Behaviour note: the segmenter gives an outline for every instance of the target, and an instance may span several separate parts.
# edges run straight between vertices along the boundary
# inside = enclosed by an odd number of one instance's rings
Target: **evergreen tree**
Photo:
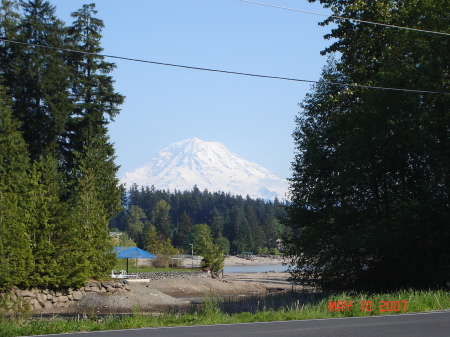
[[[0,9],[0,38],[8,40],[15,41],[18,39],[17,34],[17,27],[19,26],[20,18],[18,1],[14,0],[1,0]],[[10,43],[6,42],[0,42],[0,76],[4,77],[6,73],[9,69],[11,62],[11,47]]]
[[[8,192],[1,206],[7,206],[15,212],[15,207],[22,207],[24,220],[18,225],[10,213],[3,221],[11,221],[11,232],[7,234],[2,229],[2,237],[6,238],[21,226],[26,226],[28,245],[24,243],[19,233],[17,242],[21,244],[24,252],[30,247],[29,265],[27,269],[27,277],[23,278],[23,267],[17,263],[17,279],[13,282],[24,285],[50,287],[82,285],[87,278],[100,276],[111,268],[114,258],[107,226],[109,221],[121,208],[122,189],[118,184],[116,174],[118,169],[114,162],[114,150],[107,134],[107,124],[118,114],[118,107],[123,101],[123,96],[114,92],[112,78],[108,75],[115,66],[92,54],[101,52],[100,42],[103,23],[95,17],[95,5],[87,5],[73,14],[75,23],[68,29],[55,15],[55,7],[45,0],[2,0],[0,11],[0,36],[24,44],[0,43],[0,71],[11,100],[6,101],[2,92],[2,108],[11,107],[28,149],[10,163],[15,165],[29,154],[32,164],[23,165],[23,172],[28,175],[27,187],[22,189],[24,182],[17,180],[17,189],[20,193],[20,198],[16,200],[16,194]],[[21,133],[11,130],[10,118],[5,117],[5,124],[0,127],[8,127],[13,138]],[[10,259],[2,240],[0,250],[8,264]],[[7,170],[6,166],[0,177],[6,192],[8,183],[3,184]],[[69,48],[86,53],[68,53],[57,48]],[[11,174],[11,179],[18,179],[19,175]],[[35,45],[48,46],[52,48],[40,48]],[[11,280],[1,282],[11,284]],[[9,272],[9,265],[4,268]]]
[[[145,232],[145,236],[144,239],[145,242],[144,246],[144,250],[145,250],[152,253],[153,254],[158,254],[162,252],[162,239],[160,235],[158,233],[155,226],[149,223],[148,224],[148,228]]]
[[[448,221],[444,220],[449,214],[448,197],[450,190],[449,178],[448,95],[435,95],[406,92],[381,91],[331,86],[326,81],[448,92],[449,41],[439,37],[411,31],[389,29],[360,22],[343,21],[331,18],[324,23],[338,20],[338,26],[329,36],[337,39],[325,52],[339,51],[342,57],[336,64],[330,63],[323,75],[323,79],[304,101],[294,134],[297,150],[291,183],[293,203],[289,215],[292,231],[290,251],[298,268],[294,276],[302,280],[316,279],[323,288],[348,289],[363,288],[388,290],[403,287],[427,288],[431,286],[442,286],[450,276],[448,234]],[[323,4],[333,10],[335,15],[431,30],[447,31],[448,5],[435,0],[402,2],[394,1],[375,2],[371,7],[362,2],[349,3],[335,0],[322,0]]]
[[[180,218],[178,225],[178,227],[174,236],[174,244],[178,247],[182,247],[187,250],[189,246],[189,242],[187,242],[187,238],[192,229],[192,225],[191,220],[187,213],[183,212]]]
[[[168,267],[169,263],[169,255],[175,255],[179,253],[177,249],[173,247],[172,243],[170,238],[163,238],[161,234],[157,232],[156,227],[149,223],[146,224],[147,229],[145,232],[144,243],[145,241],[144,248],[145,250],[158,255],[158,259],[162,267]]]
[[[4,69],[5,84],[9,89],[9,93],[14,101],[14,114],[22,122],[21,129],[33,160],[38,159],[45,155],[50,155],[60,160],[57,153],[62,133],[65,127],[68,116],[72,110],[72,106],[68,91],[69,83],[69,70],[63,59],[63,53],[55,49],[40,48],[32,45],[38,45],[65,48],[65,28],[62,21],[58,20],[55,15],[55,8],[48,1],[38,0],[21,1],[23,15],[16,29],[15,40],[29,45],[8,44],[6,52],[1,56],[7,59],[2,61],[2,65],[8,64]],[[14,29],[10,23],[6,29]]]
[[[223,269],[224,257],[223,252],[219,245],[213,243],[211,232],[211,230],[207,224],[198,224],[193,226],[192,239],[194,249],[197,253],[203,257],[200,267],[207,268],[216,273]]]
[[[210,218],[209,225],[212,231],[212,234],[214,238],[218,238],[222,236],[223,229],[224,225],[224,221],[223,217],[216,207],[214,207],[212,211],[210,213]]]
[[[28,279],[29,271],[32,265],[31,254],[31,245],[26,226],[29,206],[25,197],[30,187],[30,165],[27,147],[19,130],[20,123],[13,116],[9,107],[11,103],[7,97],[4,88],[0,86],[0,289],[10,288],[17,285],[28,285]]]
[[[71,53],[68,62],[72,68],[71,87],[73,99],[76,103],[67,127],[66,136],[68,143],[66,147],[66,173],[75,173],[68,177],[76,183],[77,177],[77,158],[82,159],[87,155],[86,150],[95,151],[97,162],[91,162],[96,166],[98,177],[95,181],[98,186],[99,197],[103,202],[109,220],[121,210],[120,200],[123,190],[119,185],[116,176],[118,169],[114,162],[115,154],[113,146],[110,142],[107,133],[107,127],[109,120],[114,118],[119,112],[119,106],[124,102],[124,97],[114,91],[112,76],[107,75],[116,67],[113,63],[105,62],[101,56],[91,55],[103,51],[100,45],[101,33],[103,22],[95,17],[95,4],[85,5],[81,9],[71,15],[76,19],[69,29],[69,36],[74,48],[82,53]]]
[[[231,244],[231,251],[238,254],[244,251],[251,251],[254,244],[252,236],[250,227],[245,217],[245,213],[243,209],[235,205],[231,211],[230,218],[231,222],[230,224],[232,232],[230,240]]]
[[[139,206],[132,205],[128,211],[128,215],[126,221],[126,230],[131,239],[135,242],[141,247],[143,246],[143,239],[146,235],[145,230],[149,229],[146,225],[148,222],[147,218],[143,210]]]
[[[171,237],[171,220],[169,216],[170,206],[165,200],[159,200],[156,206],[152,213],[152,222],[164,240]]]
[[[31,185],[27,194],[29,201],[29,210],[28,229],[32,245],[33,265],[31,269],[29,278],[30,282],[33,286],[44,287],[58,287],[64,284],[66,276],[65,274],[69,270],[62,264],[58,263],[59,259],[62,255],[63,251],[60,245],[65,238],[68,222],[67,211],[67,206],[60,201],[61,187],[59,183],[61,180],[61,175],[57,170],[57,161],[51,156],[45,156],[41,159],[33,162],[31,172]]]
[[[248,247],[250,251],[259,251],[264,245],[264,239],[265,241],[264,233],[259,223],[255,212],[252,206],[247,205],[245,212],[246,214],[246,219],[249,226],[250,232],[251,241],[252,245]]]
[[[115,246],[122,247],[136,247],[136,243],[131,239],[130,238],[127,233],[123,232],[125,233],[121,233],[118,239],[115,243]]]
[[[91,277],[97,277],[108,271],[114,263],[114,257],[112,253],[112,243],[108,230],[108,223],[121,209],[122,189],[119,185],[116,176],[118,168],[114,162],[114,149],[107,134],[108,118],[112,118],[118,114],[118,107],[123,101],[123,96],[114,92],[112,78],[108,75],[116,65],[103,61],[103,57],[92,55],[101,52],[100,42],[103,25],[102,21],[94,17],[95,13],[95,5],[91,4],[72,14],[75,20],[68,33],[72,48],[84,52],[70,54],[67,61],[71,68],[71,86],[72,98],[75,103],[73,111],[67,124],[64,147],[66,180],[69,186],[67,197],[73,210],[72,214],[74,225],[85,239],[84,256],[89,262],[88,272]]]
[[[71,212],[75,234],[84,239],[84,244],[78,246],[79,252],[83,254],[83,258],[89,261],[88,277],[99,277],[109,271],[115,263],[115,256],[112,252],[113,248],[113,241],[109,234],[108,225],[111,215],[110,210],[105,206],[105,202],[103,198],[102,173],[101,167],[98,163],[98,159],[103,157],[101,146],[97,146],[96,139],[93,139],[93,146],[87,145],[84,153],[80,156],[78,170],[78,180],[69,203],[72,207]]]
[[[217,244],[222,254],[228,255],[230,252],[230,243],[228,239],[222,236],[220,236],[214,240],[214,243]]]

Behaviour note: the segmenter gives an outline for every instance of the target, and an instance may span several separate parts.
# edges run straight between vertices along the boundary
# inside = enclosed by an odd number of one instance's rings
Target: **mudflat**
[[[293,285],[288,279],[291,274],[276,272],[265,272],[261,273],[226,273],[218,279],[206,276],[202,277],[195,276],[154,280],[134,280],[129,283],[131,291],[116,293],[93,293],[86,296],[80,301],[68,308],[49,309],[42,313],[70,313],[87,314],[130,313],[137,309],[150,312],[160,312],[169,307],[189,305],[193,301],[200,301],[209,296],[232,296],[259,295],[292,289]],[[236,257],[230,257],[226,259],[226,265],[266,265],[283,263],[279,259],[256,257],[249,260]],[[189,265],[192,261],[188,258],[183,264]]]

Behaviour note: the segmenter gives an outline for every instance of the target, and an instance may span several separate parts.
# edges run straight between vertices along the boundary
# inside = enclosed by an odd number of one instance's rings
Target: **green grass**
[[[402,306],[400,310],[394,311],[400,307],[391,307],[391,311],[382,312],[381,301],[408,301],[406,312],[415,312],[450,309],[450,294],[445,291],[418,291],[410,290],[393,293],[379,294],[355,294],[343,293],[331,295],[302,292],[292,292],[263,296],[254,296],[241,299],[228,299],[223,301],[212,295],[207,297],[203,306],[186,310],[176,309],[161,315],[151,315],[138,310],[131,316],[113,316],[103,317],[93,316],[83,319],[76,317],[70,319],[54,318],[49,320],[20,318],[10,319],[2,318],[1,323],[0,337],[9,337],[72,332],[108,330],[148,327],[157,327],[241,323],[271,321],[365,316],[385,314],[396,314],[405,312]],[[346,301],[347,305],[351,300],[354,305],[343,311],[330,311],[330,303],[335,301]],[[361,310],[360,301],[372,301],[372,311]]]

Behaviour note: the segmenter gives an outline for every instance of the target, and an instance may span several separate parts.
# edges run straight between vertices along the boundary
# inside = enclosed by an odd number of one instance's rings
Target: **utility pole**
[[[193,244],[192,243],[188,244],[191,246],[191,254],[192,266],[192,270],[194,268],[194,264],[193,253]]]

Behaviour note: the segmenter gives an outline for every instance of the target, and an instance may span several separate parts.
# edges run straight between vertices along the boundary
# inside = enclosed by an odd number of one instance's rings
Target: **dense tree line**
[[[335,41],[324,53],[337,53],[338,60],[331,58],[320,81],[302,103],[294,135],[297,149],[291,182],[292,202],[289,212],[289,221],[292,231],[289,241],[290,252],[297,267],[294,274],[297,280],[304,282],[314,282],[326,289],[350,289],[387,290],[410,287],[418,288],[443,287],[450,279],[450,88],[450,40],[447,36],[381,26],[330,17],[323,24],[333,23],[337,25],[327,37]],[[331,9],[336,16],[432,31],[450,33],[450,7],[448,1],[434,0],[388,1],[353,1],[319,0],[324,6]],[[371,89],[334,85],[329,82],[441,92],[446,94]]]
[[[125,194],[123,202],[126,210],[113,220],[109,226],[126,232],[136,243],[140,247],[159,254],[153,241],[156,236],[159,242],[168,240],[173,247],[178,248],[186,252],[191,252],[191,246],[201,237],[201,233],[209,232],[215,244],[219,245],[224,253],[241,253],[245,251],[250,251],[256,253],[266,253],[275,252],[279,247],[279,240],[284,232],[284,227],[280,222],[285,216],[285,204],[280,202],[276,199],[272,202],[259,199],[244,198],[240,196],[235,196],[221,192],[200,191],[196,186],[190,191],[172,191],[158,190],[153,187],[140,187],[133,185]]]
[[[97,277],[109,270],[115,259],[107,224],[121,209],[121,189],[116,178],[117,168],[114,162],[114,149],[107,135],[107,127],[125,98],[114,91],[112,78],[109,74],[115,65],[91,53],[102,52],[100,44],[103,22],[96,17],[95,5],[86,5],[72,14],[73,22],[68,26],[55,16],[55,7],[45,0],[2,0],[0,10],[0,38],[21,43],[0,42],[0,289],[14,286],[55,287],[74,287],[82,285],[88,277]],[[61,49],[75,50],[81,53],[66,52]]]

